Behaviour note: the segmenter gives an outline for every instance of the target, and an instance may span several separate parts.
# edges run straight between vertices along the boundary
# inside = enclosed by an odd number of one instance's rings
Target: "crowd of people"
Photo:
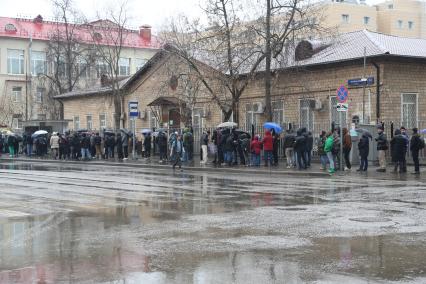
[[[273,129],[265,129],[264,135],[253,135],[235,128],[219,128],[211,132],[206,130],[200,137],[200,164],[207,164],[209,157],[213,157],[213,164],[219,166],[228,166],[241,165],[259,167],[262,159],[265,166],[277,166],[279,161],[279,147],[283,148],[287,168],[296,168],[300,170],[310,169],[314,147],[319,158],[322,170],[327,170],[331,174],[340,169],[341,162],[346,172],[352,169],[351,152],[353,147],[357,147],[360,160],[360,165],[357,171],[364,172],[368,170],[368,159],[370,152],[370,141],[374,137],[367,131],[361,131],[358,136],[357,145],[353,145],[352,138],[347,128],[343,128],[341,137],[339,127],[329,132],[324,131],[315,139],[310,131],[305,128],[301,128],[297,130],[290,129],[282,133],[278,133]],[[104,132],[102,136],[98,133],[80,132],[60,134],[56,133],[35,136],[25,132],[22,137],[11,135],[5,137],[0,134],[0,153],[9,153],[10,158],[16,157],[21,153],[29,157],[34,156],[42,157],[51,154],[51,158],[61,160],[71,160],[114,159],[127,160],[129,155],[129,149],[133,144],[133,134],[125,131],[121,131],[116,134],[112,132]],[[152,153],[152,147],[156,148],[159,155],[160,163],[170,163],[175,167],[181,168],[183,163],[192,163],[194,154],[194,135],[191,129],[187,128],[180,132],[172,132],[169,136],[166,130],[159,130],[153,135],[149,132],[145,133],[135,141],[136,149],[140,156],[149,159]],[[378,126],[376,138],[379,164],[378,172],[385,172],[387,164],[386,153],[389,149],[394,166],[394,170],[403,173],[407,172],[407,166],[406,157],[409,150],[415,166],[414,173],[420,174],[419,159],[419,153],[425,146],[424,140],[419,134],[417,128],[412,129],[413,134],[410,139],[406,129],[402,127],[394,132],[393,138],[389,142],[382,126]],[[341,144],[339,138],[344,137]]]

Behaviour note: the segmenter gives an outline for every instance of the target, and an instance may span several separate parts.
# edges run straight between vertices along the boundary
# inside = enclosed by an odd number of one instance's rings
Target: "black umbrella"
[[[360,128],[356,129],[356,132],[361,133],[359,134],[364,135],[370,138],[371,139],[373,138],[372,134],[367,130],[365,129]]]

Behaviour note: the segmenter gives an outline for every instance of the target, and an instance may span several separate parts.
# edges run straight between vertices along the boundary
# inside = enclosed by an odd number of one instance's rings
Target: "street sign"
[[[130,101],[129,104],[129,117],[135,118],[138,117],[139,114],[138,109],[138,102],[136,101]]]
[[[337,89],[337,97],[336,95],[337,100],[341,103],[345,103],[347,100],[349,93],[347,88],[343,85]]]
[[[348,110],[348,104],[346,103],[338,103],[336,107],[337,111],[340,112],[347,112]]]
[[[374,85],[375,80],[374,77],[370,77],[366,78],[361,78],[349,79],[348,82],[348,86],[359,86],[370,85]]]

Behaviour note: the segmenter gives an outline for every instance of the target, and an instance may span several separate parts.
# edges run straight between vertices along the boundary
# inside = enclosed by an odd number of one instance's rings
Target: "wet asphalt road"
[[[197,172],[140,169],[107,166],[43,164],[20,162],[2,162],[0,168],[0,283],[426,283],[426,184],[420,180],[377,180],[370,178],[345,177],[319,178],[263,175],[221,174]]]

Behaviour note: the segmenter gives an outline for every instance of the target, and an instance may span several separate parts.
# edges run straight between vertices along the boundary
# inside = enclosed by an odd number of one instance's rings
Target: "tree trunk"
[[[271,3],[272,0],[267,0],[266,23],[266,38],[265,55],[266,59],[265,74],[265,117],[267,121],[272,121],[273,115],[272,116],[271,97],[271,83],[272,79],[271,72],[271,61],[272,57],[271,46]]]

